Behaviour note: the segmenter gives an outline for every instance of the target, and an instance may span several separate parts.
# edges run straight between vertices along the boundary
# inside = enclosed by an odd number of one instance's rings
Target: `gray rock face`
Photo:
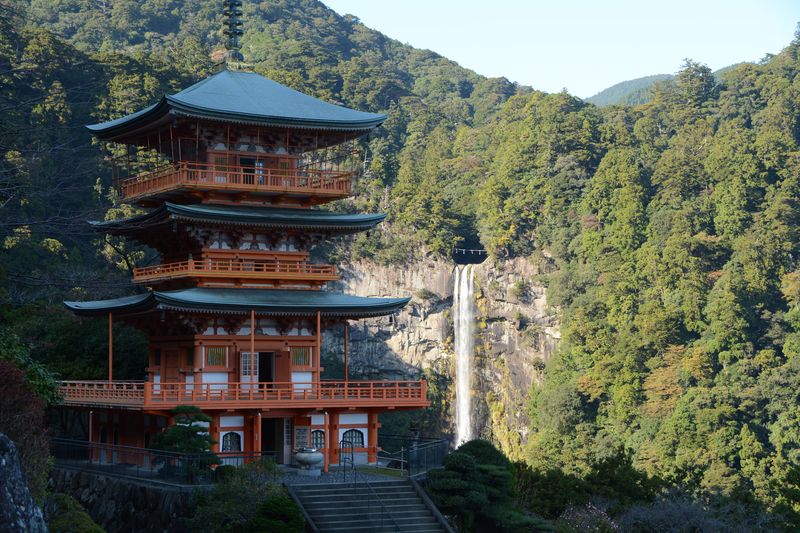
[[[496,264],[489,261],[474,267],[476,307],[476,333],[472,383],[472,415],[476,436],[493,439],[510,455],[518,456],[527,437],[528,427],[525,406],[531,384],[542,380],[542,371],[560,336],[557,314],[547,306],[544,287],[534,281],[540,270],[534,263],[523,258]],[[452,432],[455,410],[453,378],[455,371],[452,314],[453,280],[454,263],[438,260],[425,260],[410,266],[385,266],[362,261],[342,270],[343,278],[338,289],[361,296],[413,296],[409,305],[393,319],[383,318],[354,322],[350,328],[350,373],[352,377],[364,379],[418,379],[424,371],[430,377],[439,378],[448,385],[443,393],[445,428]],[[343,360],[341,327],[325,331],[323,352]]]
[[[0,432],[0,531],[11,533],[39,533],[48,531],[41,509],[35,503],[28,489],[28,482],[21,467],[15,444],[5,435]]]

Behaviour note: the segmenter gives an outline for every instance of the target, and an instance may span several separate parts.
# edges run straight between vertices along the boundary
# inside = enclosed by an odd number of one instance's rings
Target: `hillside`
[[[658,82],[674,81],[675,76],[670,74],[657,74],[620,82],[584,100],[600,107],[611,105],[637,105],[649,102],[652,98],[652,88]],[[722,76],[746,63],[742,62],[727,66],[713,72],[715,79],[721,81]]]
[[[362,144],[368,155],[357,198],[335,207],[389,212],[386,226],[326,254],[413,270],[422,257],[446,259],[454,245],[483,245],[497,264],[523,257],[541,274],[513,282],[513,292],[523,299],[532,282],[547,285],[546,301],[562,322],[560,345],[528,393],[529,439],[518,444],[528,468],[585,478],[619,456],[663,486],[731,506],[730,520],[768,520],[766,530],[800,525],[800,454],[800,362],[800,162],[800,36],[763,64],[741,64],[716,77],[707,67],[690,61],[671,79],[657,85],[644,105],[599,108],[566,93],[548,94],[475,74],[436,54],[400,44],[311,0],[247,3],[244,50],[256,71],[319,97],[390,115],[383,128]],[[107,162],[111,149],[93,143],[81,126],[143,107],[163,93],[185,86],[210,72],[220,41],[216,1],[184,0],[95,2],[34,0],[13,3],[16,18],[0,17],[0,108],[3,248],[0,254],[4,325],[24,339],[35,357],[66,377],[88,378],[101,371],[104,353],[102,324],[81,326],[58,307],[60,298],[130,294],[125,269],[149,261],[148,252],[101,240],[81,223],[89,216],[122,216],[128,208],[115,205]],[[115,337],[115,348],[128,366],[119,377],[136,377],[141,368],[141,338],[125,332]],[[518,316],[513,321],[533,339],[538,334],[532,317]],[[484,350],[500,365],[506,354]]]
[[[586,99],[586,101],[600,107],[610,105],[620,104],[623,105],[635,105],[643,103],[649,100],[648,91],[655,82],[675,79],[674,76],[669,74],[658,74],[634,79],[621,82],[609,87]]]

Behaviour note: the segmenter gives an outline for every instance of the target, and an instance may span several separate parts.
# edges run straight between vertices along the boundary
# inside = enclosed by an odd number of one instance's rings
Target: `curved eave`
[[[259,289],[209,289],[193,288],[181,290],[151,293],[118,299],[83,302],[64,301],[65,306],[79,316],[106,316],[109,312],[122,317],[150,312],[159,309],[165,309],[189,313],[228,314],[246,315],[252,309],[260,316],[277,316],[312,317],[319,311],[323,318],[365,318],[389,315],[401,310],[411,298],[373,298],[352,296],[322,291],[298,291]]]
[[[164,96],[158,103],[137,112],[106,122],[85,126],[98,138],[109,141],[117,141],[154,130],[168,123],[173,115],[260,127],[272,127],[347,132],[362,135],[381,125],[386,119],[387,115],[377,114],[371,120],[357,121],[336,121],[314,120],[291,117],[262,116],[216,110],[182,103],[169,96]]]
[[[152,293],[144,294],[107,300],[79,302],[75,301],[63,301],[64,305],[74,313],[80,316],[104,316],[110,313],[114,313],[133,314],[152,309],[156,303]]]
[[[182,298],[168,296],[160,292],[157,297],[161,308],[184,312],[246,315],[252,309],[260,316],[287,317],[314,317],[318,310],[322,318],[366,318],[390,315],[400,310],[409,302],[410,298],[391,299],[387,298],[363,298],[364,302],[353,304],[332,305],[321,302],[304,305],[272,303],[242,302],[233,302],[225,304],[211,304],[200,301],[187,300]]]
[[[232,122],[256,126],[296,128],[341,131],[366,132],[382,124],[387,119],[386,115],[376,114],[370,119],[355,121],[340,121],[307,119],[296,117],[263,116],[217,110],[184,103],[171,96],[165,96],[166,99],[177,114],[195,118],[202,118],[226,122]]]
[[[349,234],[370,230],[383,221],[387,215],[382,213],[368,214],[344,215],[320,211],[280,209],[265,207],[261,213],[250,207],[238,210],[227,208],[215,209],[206,205],[182,205],[166,202],[149,213],[123,220],[111,221],[89,221],[96,230],[118,235],[129,234],[150,230],[153,226],[162,224],[172,220],[221,226],[244,226],[270,229],[316,231],[324,233]]]

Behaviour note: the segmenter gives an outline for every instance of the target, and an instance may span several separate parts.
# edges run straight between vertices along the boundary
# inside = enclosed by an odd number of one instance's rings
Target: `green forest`
[[[562,319],[562,340],[541,384],[530,390],[531,437],[522,454],[519,492],[534,499],[542,483],[575,487],[569,480],[597,479],[598,466],[624,459],[641,479],[697,497],[734,504],[748,517],[770,517],[772,527],[800,527],[800,265],[800,33],[786,48],[755,63],[742,63],[716,76],[702,63],[687,59],[673,78],[654,85],[644,105],[597,107],[567,93],[548,94],[498,78],[485,78],[436,54],[393,41],[349,16],[341,17],[315,0],[245,2],[243,53],[256,72],[321,98],[390,117],[363,145],[367,156],[358,196],[334,207],[389,213],[384,229],[341,244],[332,254],[406,266],[426,256],[447,258],[454,246],[485,247],[496,263],[523,256],[540,265],[549,303]],[[4,359],[25,353],[64,379],[102,377],[107,342],[101,321],[80,322],[61,309],[60,300],[130,295],[129,268],[153,258],[91,232],[84,220],[121,215],[132,208],[115,204],[107,149],[93,141],[84,125],[133,112],[210,74],[223,46],[221,9],[212,0],[0,0],[0,289]],[[143,338],[120,327],[115,335],[119,378],[136,378],[144,364]]]

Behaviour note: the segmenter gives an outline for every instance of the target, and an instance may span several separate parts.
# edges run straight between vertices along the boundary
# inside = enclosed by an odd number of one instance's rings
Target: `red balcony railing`
[[[288,169],[258,168],[195,162],[180,162],[163,166],[154,171],[121,181],[120,190],[123,200],[130,200],[163,192],[179,189],[228,190],[250,192],[268,192],[290,194],[305,194],[338,198],[349,196],[351,192],[352,172],[338,172],[314,169]]]
[[[66,405],[99,406],[115,406],[131,408],[168,408],[188,404],[211,408],[260,407],[349,407],[354,406],[423,407],[428,405],[426,382],[422,381],[327,381],[313,383],[279,382],[177,383],[165,383],[105,381],[62,381],[60,389]]]
[[[244,278],[320,281],[329,281],[338,279],[336,269],[333,265],[313,264],[298,260],[253,260],[219,259],[208,258],[197,260],[190,259],[186,261],[169,263],[147,267],[134,268],[133,282],[160,281],[183,277]]]

